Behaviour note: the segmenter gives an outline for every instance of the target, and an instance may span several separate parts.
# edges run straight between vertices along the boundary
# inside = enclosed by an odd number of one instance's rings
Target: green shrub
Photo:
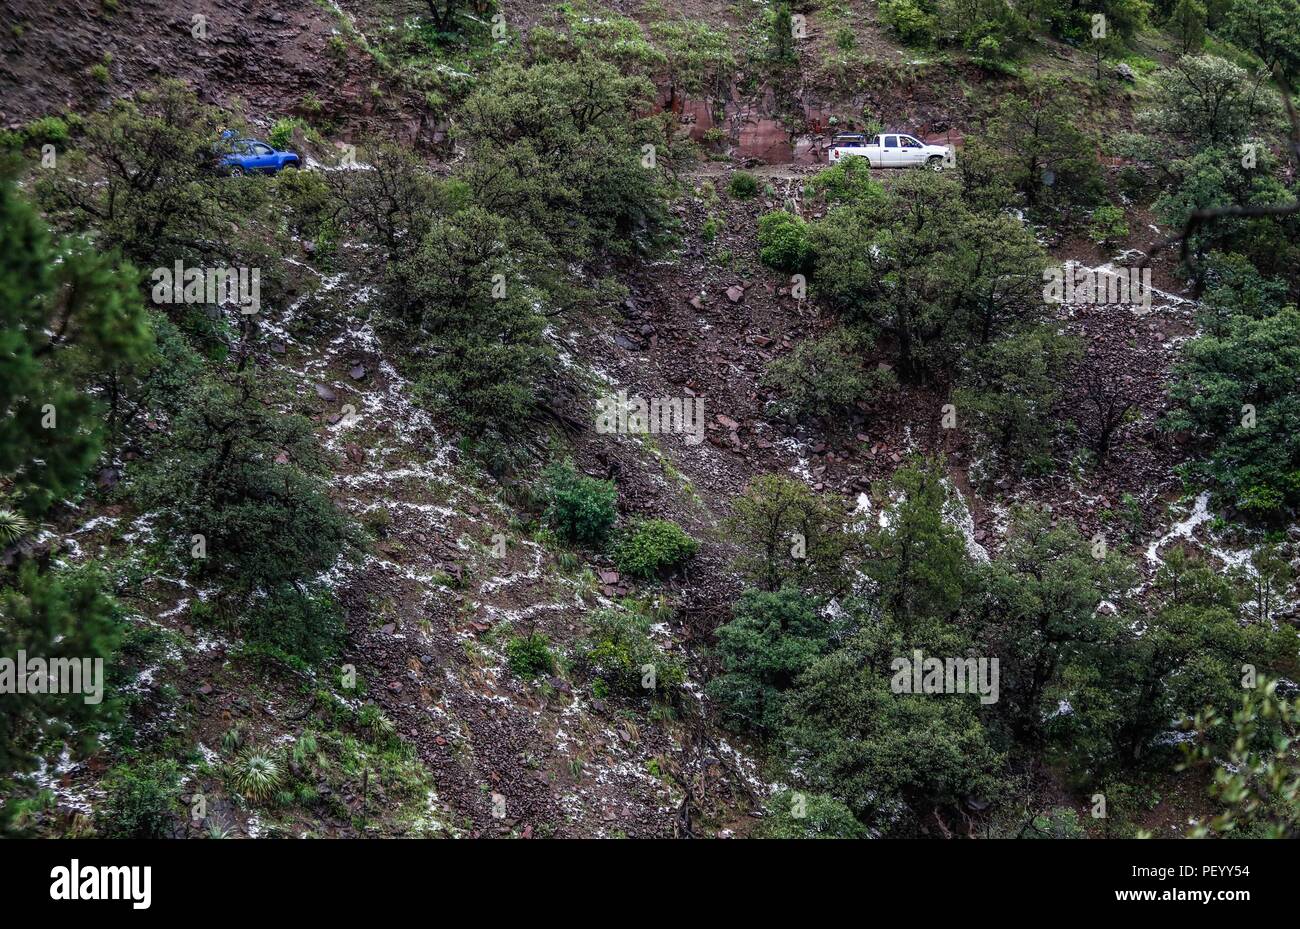
[[[29,122],[23,129],[23,134],[28,142],[34,144],[54,144],[60,147],[69,140],[69,125],[64,119],[57,116],[50,115]]]
[[[526,636],[515,636],[508,643],[506,649],[509,666],[514,673],[523,678],[532,679],[543,673],[550,673],[554,668],[554,658],[550,650],[548,636],[539,632],[534,632]]]
[[[337,653],[344,639],[345,625],[343,612],[329,590],[302,590],[295,586],[286,584],[278,588],[251,610],[242,625],[244,634],[250,641],[270,646],[311,663],[317,663]]]
[[[761,382],[782,394],[777,404],[778,412],[793,419],[812,417],[830,417],[850,411],[857,403],[872,401],[897,384],[891,370],[879,368],[867,369],[864,363],[864,349],[858,337],[841,327],[821,337],[800,342],[790,354],[771,362]]]
[[[348,53],[348,45],[347,40],[340,35],[334,35],[327,41],[327,51],[330,56],[340,63],[346,61]]]
[[[650,639],[649,632],[651,621],[642,615],[617,609],[603,609],[589,615],[589,632],[577,644],[575,650],[575,665],[592,679],[593,695],[598,691],[634,698],[650,692],[667,692],[680,685],[686,678],[681,664],[667,654]]]
[[[846,157],[813,176],[806,187],[810,196],[823,196],[827,203],[833,205],[847,203],[879,204],[885,200],[883,185],[871,179],[869,162],[866,158]]]
[[[916,0],[883,0],[879,5],[879,19],[887,26],[906,44],[921,47],[928,47],[934,44],[937,38],[938,20],[934,13],[926,9]]]
[[[759,256],[762,262],[778,270],[792,272],[804,270],[809,258],[808,224],[800,217],[780,209],[759,218],[758,227]]]
[[[1101,245],[1111,245],[1125,238],[1130,234],[1123,211],[1116,206],[1107,204],[1097,208],[1092,215],[1088,230],[1090,239]]]
[[[114,769],[107,780],[105,800],[97,812],[97,828],[100,835],[107,838],[154,839],[167,837],[171,830],[180,793],[180,783],[176,761],[166,760],[138,766],[124,765]]]
[[[757,195],[759,188],[758,182],[754,175],[743,171],[737,171],[732,174],[728,184],[728,191],[733,198],[740,199],[750,199]]]
[[[699,544],[675,523],[667,520],[651,519],[638,524],[636,528],[621,540],[616,547],[614,557],[620,571],[634,577],[647,578],[678,566],[694,555],[698,551]]]
[[[276,121],[268,135],[268,143],[278,150],[286,150],[291,147],[294,131],[306,125],[298,117],[282,117]]]
[[[1018,473],[1045,473],[1053,467],[1052,448],[1055,438],[1065,430],[1067,422],[1057,410],[1068,372],[1082,354],[1078,340],[1056,333],[1053,326],[1041,326],[994,342],[975,352],[954,393],[953,402],[968,427],[975,431],[981,454],[988,454],[1002,467]]]
[[[548,502],[543,515],[544,522],[561,538],[569,542],[586,545],[596,545],[604,542],[616,518],[617,490],[612,482],[586,477],[578,472],[571,461],[550,465],[543,474],[544,496]]]
[[[1028,829],[1024,829],[1017,837],[1032,839],[1075,839],[1086,838],[1086,832],[1079,820],[1077,810],[1066,807],[1059,807],[1034,816]]]
[[[773,795],[767,802],[764,819],[756,831],[757,837],[776,839],[861,839],[870,837],[869,831],[853,815],[845,805],[832,797],[822,794],[806,794],[785,790]]]

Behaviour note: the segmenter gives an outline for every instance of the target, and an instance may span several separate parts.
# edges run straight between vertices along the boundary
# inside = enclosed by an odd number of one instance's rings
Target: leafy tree
[[[1233,316],[1242,315],[1257,319],[1274,314],[1287,302],[1287,283],[1282,279],[1263,276],[1254,265],[1241,254],[1216,252],[1209,255],[1203,265],[1207,286],[1197,313],[1197,321],[1207,332],[1217,337],[1225,336]]]
[[[1012,57],[1020,45],[1029,35],[1029,24],[1013,5],[996,0],[941,0],[939,6],[940,27],[949,43],[960,46],[980,60],[994,62]]]
[[[530,242],[504,217],[473,206],[434,221],[418,249],[394,269],[387,286],[384,333],[409,348],[404,362],[424,400],[472,437],[506,440],[520,436],[538,415],[547,393],[543,383],[555,354],[542,335],[547,320],[537,308],[541,298],[532,285],[537,266],[531,259]]]
[[[984,137],[977,137],[969,140],[957,160],[958,177],[962,190],[962,197],[967,206],[975,212],[1001,212],[1012,206],[1016,197],[1016,191],[1008,176],[1006,156]]]
[[[211,257],[228,258],[250,249],[250,239],[231,218],[254,216],[265,203],[267,188],[257,179],[223,179],[214,169],[229,115],[202,103],[179,81],[163,81],[156,89],[140,92],[135,99],[117,99],[108,110],[87,117],[79,142],[59,160],[59,167],[39,184],[43,204],[52,215],[82,231],[94,227],[100,248],[117,249],[143,267],[170,266],[176,259],[195,264]]]
[[[819,614],[817,601],[790,586],[775,592],[745,590],[733,610],[733,619],[716,629],[717,651],[723,671],[708,683],[708,692],[724,721],[735,729],[767,735],[775,732],[780,724],[785,695],[794,685],[799,675],[829,650],[834,629],[831,621]]]
[[[13,661],[21,650],[31,659],[74,662],[84,672],[86,661],[108,661],[117,649],[124,624],[118,603],[105,592],[106,580],[93,567],[42,572],[34,562],[28,561],[12,576],[0,578],[0,654]],[[0,794],[16,797],[14,780],[36,768],[52,749],[55,758],[65,745],[79,758],[98,746],[98,734],[116,714],[117,701],[102,692],[100,703],[87,703],[90,683],[82,676],[84,693],[16,693],[11,682],[0,694]],[[0,803],[0,835],[8,829],[15,808],[9,803]]]
[[[1295,0],[1258,0],[1258,2],[1235,2],[1228,6],[1224,15],[1222,29],[1224,36],[1235,44],[1256,54],[1262,60],[1266,74],[1278,69],[1293,86],[1300,77],[1300,3]]]
[[[1081,352],[1077,340],[1042,327],[988,344],[974,356],[953,399],[959,414],[978,434],[981,447],[993,453],[1002,466],[1031,473],[1049,471],[1051,446],[1062,425],[1054,413],[1062,396],[1064,377]]]
[[[424,0],[430,22],[440,37],[454,37],[461,32],[463,20],[469,18],[481,21],[488,18],[495,6],[491,0]]]
[[[863,569],[878,587],[880,605],[901,631],[909,634],[927,622],[952,618],[957,613],[970,580],[964,539],[943,517],[950,503],[940,460],[911,459],[891,477],[889,492],[898,501],[881,525],[868,530],[866,541],[869,555]]]
[[[1177,0],[1170,16],[1168,25],[1178,40],[1184,53],[1199,52],[1204,45],[1207,14],[1206,6],[1198,0]]]
[[[471,141],[468,166],[459,175],[470,187],[476,204],[545,236],[564,255],[581,261],[597,251],[626,249],[635,240],[647,244],[664,220],[662,172],[674,148],[649,119],[634,118],[649,105],[653,89],[646,79],[621,74],[615,66],[583,56],[572,62],[543,62],[527,67],[510,63],[497,68],[463,106],[462,128]],[[647,160],[646,145],[656,145],[653,161]]]
[[[1266,148],[1258,149],[1256,167],[1245,166],[1242,152],[1234,148],[1204,148],[1187,157],[1173,160],[1168,169],[1174,180],[1173,186],[1155,202],[1154,210],[1163,224],[1182,229],[1193,212],[1237,204],[1270,205],[1291,201],[1295,198],[1272,174],[1274,162]],[[1300,255],[1295,236],[1297,221],[1294,216],[1233,217],[1228,215],[1192,231],[1187,243],[1188,252],[1194,259],[1198,277],[1205,272],[1202,264],[1205,254],[1212,251],[1237,252],[1246,256],[1265,274],[1288,273]]]
[[[681,19],[653,23],[650,28],[652,35],[664,52],[674,95],[679,89],[689,95],[721,97],[735,72],[737,63],[733,36],[727,31],[697,20]]]
[[[900,376],[914,381],[945,367],[973,345],[982,344],[1043,316],[1041,268],[1046,260],[1032,233],[1008,215],[972,212],[963,204],[959,182],[933,172],[912,172],[893,187],[883,205],[876,207],[869,202],[843,207],[813,228],[811,240],[816,259],[815,293],[850,322],[867,325],[888,338],[894,344]]]
[[[1252,552],[1248,568],[1244,566],[1237,571],[1240,586],[1250,594],[1252,618],[1257,624],[1276,624],[1281,618],[1280,614],[1285,608],[1285,595],[1296,578],[1283,546],[1273,543],[1257,546]]]
[[[1244,140],[1257,135],[1275,119],[1276,103],[1244,69],[1229,61],[1209,54],[1183,55],[1170,67],[1157,73],[1153,109],[1142,114],[1143,122],[1157,131],[1169,133],[1184,141],[1191,151],[1217,146],[1235,146]]]
[[[1033,82],[1023,94],[1008,95],[990,117],[986,135],[993,147],[1005,154],[1007,179],[1032,209],[1090,205],[1100,198],[1102,187],[1095,141],[1079,128],[1081,121],[1078,106],[1070,102],[1078,97],[1057,80],[1046,79]]]
[[[1065,699],[1068,703],[1077,695],[1067,684],[1077,668],[1091,671],[1115,644],[1122,621],[1113,611],[1121,607],[1134,579],[1132,568],[1110,550],[1098,551],[1067,521],[1055,526],[1042,514],[1022,510],[1012,525],[1003,553],[980,569],[981,600],[975,622],[980,642],[1001,660],[1001,695],[998,708],[1019,740],[1040,745],[1046,734],[1044,723]]]
[[[468,204],[468,192],[462,183],[438,181],[412,151],[394,143],[381,141],[370,146],[366,154],[368,170],[330,172],[328,176],[333,197],[346,217],[358,225],[367,238],[385,248],[390,262],[398,262],[422,242],[435,220]]]
[[[844,530],[846,515],[838,503],[815,493],[801,482],[779,474],[764,474],[753,479],[742,494],[733,501],[732,514],[726,522],[727,530],[740,549],[737,564],[742,573],[765,591],[775,591],[786,585],[836,587],[843,584],[842,559],[851,541]]]
[[[932,5],[924,0],[882,0],[879,9],[879,15],[882,23],[889,27],[905,44],[925,48],[937,43],[939,27],[938,17]]]
[[[543,473],[544,493],[547,503],[542,520],[563,539],[580,544],[595,545],[603,543],[617,516],[617,491],[613,483],[583,476],[570,462],[551,464]]]
[[[1118,758],[1125,760],[1141,757],[1157,736],[1167,731],[1173,721],[1187,720],[1207,705],[1226,715],[1237,705],[1241,694],[1243,665],[1256,666],[1260,675],[1289,672],[1295,665],[1298,644],[1296,632],[1286,625],[1275,629],[1269,620],[1243,623],[1239,590],[1211,566],[1178,550],[1171,554],[1156,577],[1155,600],[1140,635],[1131,635],[1124,649],[1127,658],[1107,681],[1118,707],[1109,716],[1114,731],[1106,734]]]
[[[192,558],[198,575],[222,579],[229,591],[246,596],[256,592],[273,593],[287,584],[297,589],[332,567],[353,538],[351,525],[326,494],[318,476],[325,467],[310,424],[304,417],[277,413],[262,387],[267,372],[244,369],[194,384],[172,417],[168,433],[157,440],[137,473],[131,475],[131,491],[143,506],[160,509],[161,544],[185,560]]]
[[[77,239],[55,242],[31,206],[18,193],[10,164],[0,166],[0,510],[4,515],[3,546],[19,541],[58,501],[77,498],[87,471],[99,457],[102,442],[101,407],[84,391],[88,375],[143,360],[150,352],[151,332],[136,289],[139,276],[112,251],[98,250]],[[51,570],[35,561],[20,561],[16,572],[0,573],[0,654],[13,657],[20,651],[46,659],[111,659],[120,638],[120,613],[102,578],[94,569]],[[92,748],[115,703],[86,704],[82,694],[13,694],[0,694],[0,788],[8,793],[14,775],[24,775],[36,766],[39,753],[64,743],[79,755]],[[0,805],[0,831],[7,829],[14,810],[7,804]]]
[[[1264,838],[1295,838],[1300,835],[1300,778],[1295,775],[1300,762],[1297,751],[1300,728],[1300,708],[1295,700],[1279,696],[1277,680],[1263,681],[1256,690],[1247,692],[1230,718],[1210,707],[1197,715],[1192,726],[1200,739],[1188,749],[1188,765],[1216,764],[1210,793],[1220,806],[1220,812],[1206,821],[1195,823],[1188,834],[1192,837],[1227,834]],[[1225,728],[1228,736],[1214,738]],[[1231,746],[1224,755],[1222,745]]]
[[[1174,408],[1165,421],[1170,429],[1189,430],[1204,449],[1205,458],[1188,466],[1189,474],[1211,481],[1221,496],[1245,516],[1267,520],[1280,519],[1300,505],[1300,436],[1294,428],[1300,405],[1300,311],[1290,306],[1258,319],[1239,314],[1228,321],[1223,335],[1205,334],[1183,345],[1170,395]]]
[[[1096,463],[1100,465],[1107,461],[1122,427],[1129,421],[1138,401],[1135,391],[1135,377],[1127,371],[1111,367],[1095,355],[1085,355],[1076,366],[1073,377],[1081,396],[1080,409],[1076,421],[1087,440]]]
[[[770,14],[768,33],[768,54],[770,62],[779,69],[797,63],[797,54],[794,43],[793,26],[791,7],[787,0],[777,0]]]
[[[0,174],[0,347],[0,504],[35,518],[43,515],[54,501],[75,496],[100,451],[103,432],[99,406],[81,388],[90,376],[143,360],[150,353],[151,331],[137,291],[138,274],[115,254],[75,238],[55,242],[30,205],[18,195],[11,172]]]
[[[978,715],[978,697],[968,694],[897,694],[891,691],[892,661],[920,646],[929,655],[964,655],[963,643],[948,635],[922,641],[904,636],[888,623],[865,625],[845,646],[821,658],[801,676],[798,687],[786,697],[783,739],[792,765],[811,789],[841,798],[858,819],[869,827],[904,834],[924,826],[946,831],[968,801],[988,803],[1002,793],[1004,757],[994,749]]]
[[[777,390],[782,395],[777,405],[780,412],[795,419],[810,417],[828,419],[851,412],[856,405],[876,399],[896,383],[891,370],[879,367],[868,369],[864,363],[861,339],[847,329],[837,328],[822,336],[801,341],[792,352],[770,363],[763,377],[764,385]]]
[[[1121,56],[1127,47],[1124,37],[1115,31],[1108,28],[1104,30],[1089,29],[1086,48],[1093,60],[1094,70],[1094,80],[1100,82],[1102,78],[1102,67],[1105,59]]]

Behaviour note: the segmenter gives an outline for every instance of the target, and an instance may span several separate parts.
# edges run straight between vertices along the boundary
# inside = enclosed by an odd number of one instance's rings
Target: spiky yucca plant
[[[250,748],[233,763],[232,778],[238,790],[251,799],[261,801],[268,799],[278,789],[281,779],[281,771],[279,763],[267,749]]]
[[[0,546],[7,546],[13,544],[30,531],[31,525],[29,521],[20,514],[7,509],[0,508]]]

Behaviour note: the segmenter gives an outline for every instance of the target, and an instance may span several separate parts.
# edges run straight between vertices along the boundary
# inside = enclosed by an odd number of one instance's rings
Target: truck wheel
[[[926,166],[930,169],[936,171],[940,171],[944,170],[944,158],[940,155],[933,155],[927,161]]]

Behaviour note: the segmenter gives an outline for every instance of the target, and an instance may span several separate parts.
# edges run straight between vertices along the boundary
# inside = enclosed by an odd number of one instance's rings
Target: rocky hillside
[[[1296,490],[1264,469],[1300,474],[1292,410],[1295,217],[1210,223],[1181,257],[1181,219],[1213,179],[1218,204],[1295,200],[1281,91],[1227,13],[1193,47],[1157,4],[1103,45],[1064,16],[966,22],[945,3],[597,4],[296,2],[193,8],[156,0],[64,4],[8,3],[0,36],[0,119],[16,161],[7,208],[133,264],[148,351],[117,345],[97,360],[96,316],[32,352],[48,378],[88,396],[104,425],[78,487],[59,485],[40,506],[21,462],[0,458],[0,510],[22,524],[5,535],[0,620],[19,630],[24,565],[51,578],[97,569],[117,632],[106,678],[112,713],[89,741],[35,725],[0,748],[3,827],[40,835],[597,837],[1180,835],[1222,807],[1207,791],[1215,764],[1176,771],[1195,711],[1236,708],[1246,665],[1290,694],[1296,668]],[[992,704],[915,694],[889,705],[889,658],[913,650],[1001,660],[1003,698]],[[1228,177],[1177,79],[1188,72],[1214,81],[1260,142],[1259,173]],[[261,269],[258,312],[219,299],[194,312],[159,301],[149,274],[173,264]],[[300,169],[270,177],[217,177],[173,168],[228,126],[300,155]],[[905,134],[955,153],[948,170],[890,170],[830,161],[843,131]],[[603,397],[673,400],[701,418],[665,432],[599,429]],[[1091,280],[1146,280],[1146,299],[1116,303],[1082,289],[1054,301],[1040,296],[1046,267]],[[1242,828],[1295,830],[1282,802]],[[1233,431],[1245,401],[1269,435]],[[1225,361],[1238,335],[1258,356]],[[1271,375],[1237,389],[1242,365]],[[57,280],[35,312],[59,306]]]

